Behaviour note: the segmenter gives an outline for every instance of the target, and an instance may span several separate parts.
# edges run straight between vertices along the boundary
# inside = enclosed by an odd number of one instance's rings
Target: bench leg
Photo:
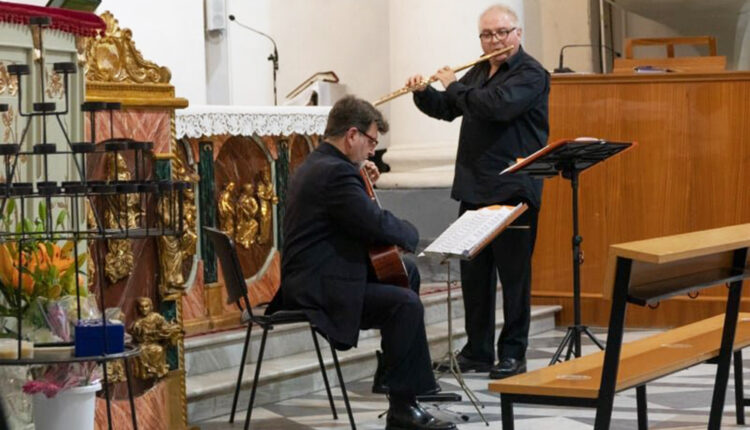
[[[637,406],[637,410],[638,430],[647,430],[648,428],[647,404],[646,385],[641,385],[636,387]]]
[[[742,351],[738,350],[734,352],[734,371],[735,393],[736,421],[738,425],[745,425],[744,400],[743,377],[743,366]]]
[[[513,402],[507,398],[507,396],[501,394],[501,404],[502,426],[502,430],[514,430]]]

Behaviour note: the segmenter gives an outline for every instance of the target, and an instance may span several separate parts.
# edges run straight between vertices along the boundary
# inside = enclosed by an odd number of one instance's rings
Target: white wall
[[[147,60],[169,68],[172,74],[171,84],[175,87],[176,96],[187,98],[191,104],[204,104],[206,99],[203,0],[103,0],[97,10],[97,15],[109,10],[119,22],[121,28],[129,28],[132,32],[136,46]]]
[[[388,89],[388,32],[388,3],[383,0],[358,1],[346,0],[227,0],[227,13],[236,15],[238,21],[270,35],[276,40],[280,61],[278,76],[278,100],[281,105],[287,93],[315,72],[333,70],[348,87],[350,92],[366,99],[376,98]],[[230,22],[228,31],[232,105],[273,105],[271,62],[265,60],[272,51],[272,44],[266,39]]]

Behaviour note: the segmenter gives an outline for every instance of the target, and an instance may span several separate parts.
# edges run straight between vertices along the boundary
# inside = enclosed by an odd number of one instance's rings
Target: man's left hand
[[[451,83],[456,81],[456,76],[452,69],[448,66],[445,66],[437,71],[433,77],[440,81],[444,88],[447,88]]]
[[[374,162],[367,160],[362,164],[365,171],[370,179],[371,183],[375,184],[380,177],[380,173],[377,167]]]

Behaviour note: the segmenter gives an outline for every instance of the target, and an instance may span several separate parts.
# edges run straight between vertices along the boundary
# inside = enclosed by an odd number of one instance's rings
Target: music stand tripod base
[[[438,368],[443,368],[447,362],[448,370],[452,375],[473,405],[484,423],[489,427],[489,423],[481,411],[480,404],[483,409],[484,406],[478,399],[471,389],[467,386],[463,378],[462,373],[456,359],[456,355],[453,349],[452,320],[452,302],[451,287],[452,285],[450,273],[450,259],[446,258],[439,264],[447,266],[447,276],[446,280],[447,292],[448,344],[448,351],[445,355],[439,362]],[[447,371],[442,371],[437,374],[436,379],[438,379]]]

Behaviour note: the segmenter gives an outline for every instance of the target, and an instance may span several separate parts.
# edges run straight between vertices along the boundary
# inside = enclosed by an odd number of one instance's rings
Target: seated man
[[[396,245],[408,251],[414,251],[418,241],[418,233],[414,226],[382,209],[368,197],[359,168],[374,152],[378,134],[388,131],[388,125],[379,111],[366,101],[349,96],[338,101],[330,112],[323,142],[298,168],[291,180],[287,192],[280,290],[268,310],[291,309],[304,311],[319,331],[329,338],[337,349],[347,349],[357,345],[359,330],[379,327],[381,333],[385,373],[382,381],[388,389],[390,405],[386,429],[456,429],[455,425],[434,418],[417,403],[416,395],[436,390],[424,325],[422,302],[413,289],[378,283],[368,276],[368,246],[373,244]],[[365,167],[371,178],[377,179],[378,171],[369,161]],[[412,267],[410,281],[418,284],[418,277]]]

